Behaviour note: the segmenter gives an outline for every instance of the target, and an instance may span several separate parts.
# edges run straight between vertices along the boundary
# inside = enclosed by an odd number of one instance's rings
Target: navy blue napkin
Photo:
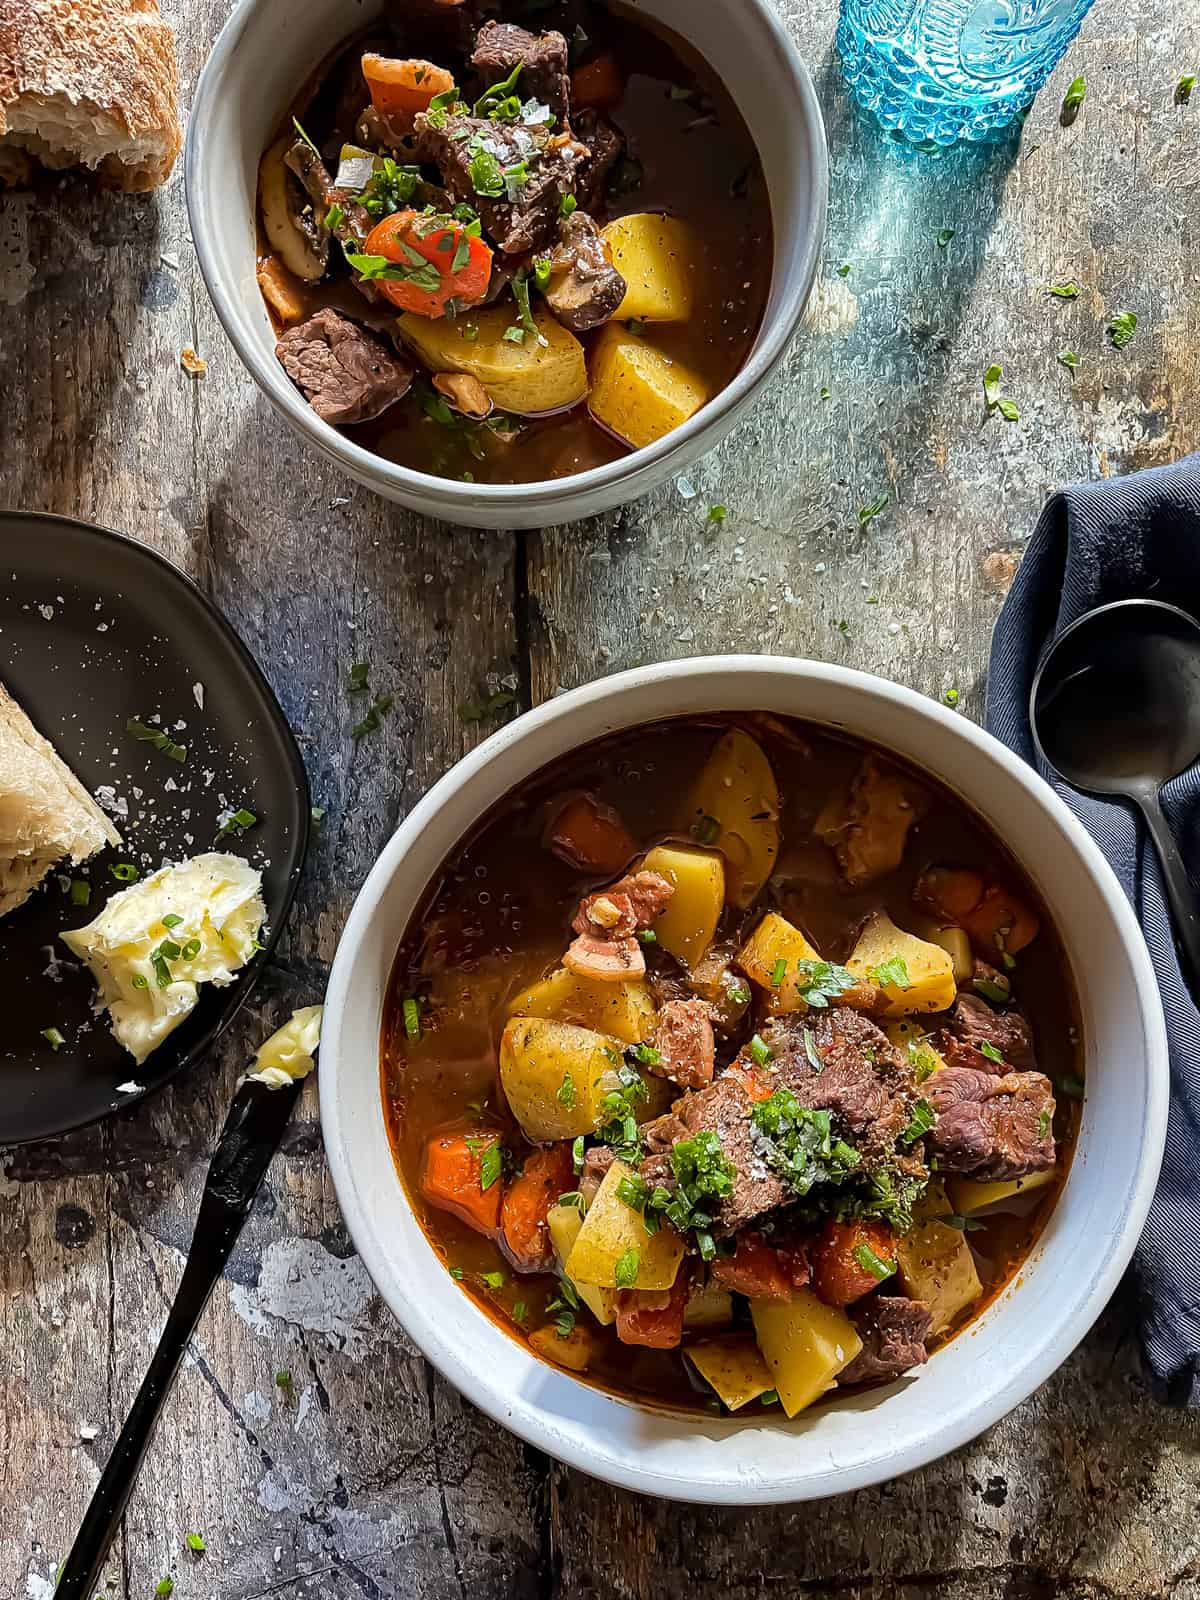
[[[1095,606],[1134,596],[1162,599],[1200,617],[1200,454],[1175,465],[1079,486],[1057,494],[1046,504],[993,634],[985,716],[989,730],[1041,772],[1093,836],[1112,866],[1139,917],[1159,982],[1170,1041],[1171,1089],[1166,1151],[1161,1178],[1134,1264],[1143,1352],[1160,1395],[1172,1404],[1200,1406],[1200,1013],[1180,973],[1157,856],[1133,807],[1083,795],[1054,779],[1034,752],[1028,712],[1031,683],[1047,645],[1064,627]],[[1200,767],[1192,767],[1163,790],[1163,806],[1194,877],[1200,875]]]

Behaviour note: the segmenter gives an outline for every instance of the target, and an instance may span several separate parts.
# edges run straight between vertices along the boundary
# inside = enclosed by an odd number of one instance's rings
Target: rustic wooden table
[[[849,107],[832,54],[834,0],[778,0],[819,83],[833,156],[829,241],[806,327],[755,413],[685,481],[600,520],[511,536],[432,525],[356,490],[288,432],[243,374],[210,309],[187,233],[181,172],[153,199],[106,198],[81,183],[0,198],[0,504],[65,512],[133,532],[196,575],[264,665],[302,742],[317,801],[329,810],[282,953],[217,1062],[123,1117],[69,1139],[0,1156],[0,1597],[49,1600],[56,1571],[138,1383],[180,1273],[209,1149],[247,1048],[292,1005],[317,998],[352,897],[390,831],[422,792],[487,731],[457,710],[504,684],[526,705],[623,666],[708,651],[776,651],[850,662],[979,712],[990,628],[1041,503],[1055,485],[1173,460],[1200,444],[1199,109],[1172,102],[1178,74],[1200,64],[1200,3],[1102,0],[1029,121],[1018,151],[930,163],[889,150]],[[655,1504],[567,1472],[475,1413],[409,1346],[376,1297],[338,1217],[310,1087],[228,1273],[203,1321],[108,1568],[106,1595],[142,1600],[171,1572],[179,1599],[419,1597],[742,1595],[1032,1597],[1200,1597],[1200,1421],[1154,1405],[1144,1389],[1122,1297],[1052,1382],[976,1443],[912,1478],[820,1507],[725,1513]],[[354,745],[340,683],[349,661],[366,658],[397,704],[377,736]],[[229,0],[177,0],[186,99]],[[985,415],[980,376],[996,360],[1019,421]],[[1083,71],[1090,93],[1072,128],[1056,119],[1063,88]],[[1140,317],[1135,340],[1119,353],[1103,337],[1106,321],[1126,308]],[[208,360],[207,377],[190,379],[178,362],[189,343]],[[1081,286],[1073,302],[1046,294],[1061,279]],[[203,1558],[182,1548],[188,1529],[208,1540]],[[859,510],[885,497],[886,510],[860,525]],[[1078,352],[1074,377],[1055,357]]]

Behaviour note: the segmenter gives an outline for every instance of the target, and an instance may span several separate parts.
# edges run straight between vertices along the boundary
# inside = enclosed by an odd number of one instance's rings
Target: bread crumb
[[[180,355],[180,363],[183,370],[194,378],[203,377],[207,371],[207,364],[190,345],[183,348]]]

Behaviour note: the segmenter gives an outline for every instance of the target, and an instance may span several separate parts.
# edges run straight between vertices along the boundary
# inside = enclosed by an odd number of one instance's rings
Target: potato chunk
[[[897,1239],[896,1252],[902,1284],[907,1294],[926,1303],[932,1312],[931,1334],[935,1336],[946,1331],[962,1312],[982,1296],[982,1285],[963,1231],[936,1220],[929,1220]]]
[[[466,373],[478,379],[495,405],[500,409],[522,415],[536,415],[564,409],[582,400],[589,388],[583,345],[553,316],[539,307],[533,315],[541,339],[528,334],[520,344],[503,339],[512,322],[511,308],[493,307],[467,313],[453,319],[434,319],[408,312],[398,318],[398,332],[433,373]]]
[[[730,879],[729,900],[741,908],[752,903],[776,866],[779,850],[779,791],[771,765],[760,745],[741,729],[732,728],[717,743],[690,794],[685,818],[688,827],[718,825],[712,842],[726,859]]]
[[[621,1064],[620,1046],[616,1041],[586,1028],[536,1017],[511,1019],[504,1028],[499,1051],[500,1078],[507,1101],[527,1137],[535,1143],[566,1139],[594,1131],[604,1090],[601,1080]]]
[[[655,1234],[647,1234],[641,1213],[625,1203],[616,1192],[622,1180],[633,1176],[631,1169],[619,1160],[613,1162],[591,1204],[566,1263],[566,1275],[577,1285],[588,1284],[603,1288],[617,1288],[617,1269],[619,1263],[627,1262],[630,1281],[623,1281],[619,1287],[658,1290],[670,1289],[674,1282],[685,1250],[682,1237],[665,1222]]]
[[[665,322],[688,322],[693,308],[692,284],[696,268],[697,245],[689,227],[678,219],[654,213],[637,213],[614,220],[601,231],[609,248],[613,265],[626,281],[626,293],[614,316],[619,322],[634,319]]]
[[[946,1066],[945,1057],[931,1044],[929,1032],[922,1024],[910,1018],[885,1023],[884,1031],[891,1042],[906,1053],[919,1083]]]
[[[552,1204],[546,1216],[551,1239],[560,1270],[565,1274],[565,1265],[583,1224],[583,1211],[577,1206],[564,1206]],[[578,1283],[570,1279],[580,1299],[602,1325],[611,1325],[616,1319],[619,1290]]]
[[[725,901],[725,873],[722,858],[712,852],[681,845],[665,845],[651,849],[640,868],[658,874],[674,885],[675,893],[653,925],[657,943],[691,969],[696,967],[712,943]]]
[[[751,1312],[759,1348],[771,1372],[786,1415],[793,1417],[819,1397],[862,1349],[862,1341],[853,1323],[842,1311],[824,1304],[808,1289],[798,1289],[790,1301],[751,1301]]]
[[[822,959],[800,930],[776,912],[767,912],[736,956],[736,962],[743,972],[767,992],[769,1009],[776,1015],[809,1010],[796,981],[798,961],[818,961]],[[781,960],[786,965],[781,981],[775,981]]]
[[[554,1325],[547,1325],[529,1333],[529,1343],[536,1353],[554,1364],[575,1372],[585,1372],[595,1351],[593,1337],[586,1327],[577,1324],[567,1336],[563,1337]]]
[[[599,423],[638,449],[669,434],[696,413],[710,397],[704,380],[682,363],[665,356],[650,343],[617,323],[608,323],[592,348],[591,385],[587,408]]]
[[[533,1016],[570,1023],[602,1033],[631,1044],[643,1041],[654,1026],[656,1011],[648,985],[642,980],[603,982],[578,976],[560,967],[542,981],[519,994],[509,1006],[508,1016]]]
[[[1058,1174],[1056,1168],[1052,1167],[1007,1181],[985,1182],[962,1178],[950,1178],[946,1180],[946,1188],[954,1210],[961,1215],[967,1216],[1000,1202],[1041,1188],[1053,1182]]]
[[[706,1341],[689,1346],[686,1353],[688,1359],[729,1410],[736,1410],[775,1387],[773,1377],[754,1341],[746,1337]]]
[[[899,1017],[915,1013],[943,1011],[953,1005],[957,992],[952,959],[944,949],[897,928],[885,912],[876,912],[865,924],[846,966],[856,978],[876,982],[889,1000],[882,1014],[889,1017]]]

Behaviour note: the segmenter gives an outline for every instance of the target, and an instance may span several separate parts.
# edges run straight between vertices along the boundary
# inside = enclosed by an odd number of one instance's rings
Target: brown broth
[[[766,890],[748,913],[728,913],[717,934],[750,927],[770,907],[799,924],[827,960],[844,960],[864,915],[882,906],[903,926],[917,875],[934,862],[964,864],[1009,883],[1040,912],[1042,929],[1013,974],[1015,995],[1033,1025],[1040,1069],[1054,1080],[1080,1073],[1078,1013],[1069,965],[1035,890],[1003,844],[957,797],[922,773],[913,773],[933,797],[929,812],[912,830],[904,861],[898,871],[856,892],[843,886],[831,850],[811,836],[812,825],[827,797],[844,792],[869,745],[796,720],[732,716],[681,719],[630,730],[585,747],[540,772],[495,807],[441,869],[411,922],[392,969],[382,1032],[381,1087],[388,1132],[401,1181],[431,1243],[448,1267],[463,1270],[462,1286],[489,1316],[518,1339],[524,1331],[511,1320],[514,1303],[525,1302],[524,1332],[542,1325],[558,1281],[547,1274],[517,1274],[497,1246],[455,1218],[427,1205],[420,1192],[424,1148],[432,1133],[485,1107],[484,1116],[518,1152],[530,1149],[498,1098],[497,1047],[511,999],[559,965],[578,898],[597,885],[548,852],[541,843],[547,804],[568,791],[587,790],[617,808],[640,847],[679,832],[679,795],[726,727],[741,724],[762,744],[775,771],[782,802],[780,859]],[[1078,1106],[1060,1096],[1055,1123],[1060,1162],[1054,1183],[988,1218],[970,1237],[985,1296],[946,1337],[969,1325],[1020,1269],[1055,1203],[1069,1165],[1078,1123]],[[626,1346],[587,1319],[599,1352],[584,1380],[621,1395],[687,1409],[704,1408],[677,1352]],[[430,1002],[420,1042],[406,1038],[401,1007],[410,994]],[[502,1290],[489,1291],[478,1275],[500,1269],[506,1276]]]
[[[614,53],[625,77],[625,96],[607,115],[626,137],[627,152],[641,163],[644,177],[636,191],[611,198],[598,223],[637,211],[665,211],[690,223],[702,254],[694,282],[695,310],[688,324],[656,324],[648,335],[663,353],[700,373],[714,395],[728,385],[745,363],[760,325],[770,285],[773,242],[770,208],[759,158],[744,120],[713,70],[685,41],[623,6],[596,6],[589,32],[594,46]],[[449,429],[427,415],[417,387],[375,421],[344,428],[346,436],[384,459],[437,476],[489,483],[533,482],[569,476],[622,458],[630,447],[593,421],[584,402],[558,415],[525,421],[518,439],[505,440],[487,428]],[[345,275],[311,287],[292,280],[308,315],[328,305],[388,336],[398,313],[392,308],[367,303]],[[344,63],[362,51],[369,36],[364,33],[331,60],[291,109],[305,117],[306,129],[322,146],[337,118],[335,87]],[[260,231],[259,256],[270,252]],[[598,335],[580,335],[586,348]],[[283,119],[275,138],[290,125]]]

